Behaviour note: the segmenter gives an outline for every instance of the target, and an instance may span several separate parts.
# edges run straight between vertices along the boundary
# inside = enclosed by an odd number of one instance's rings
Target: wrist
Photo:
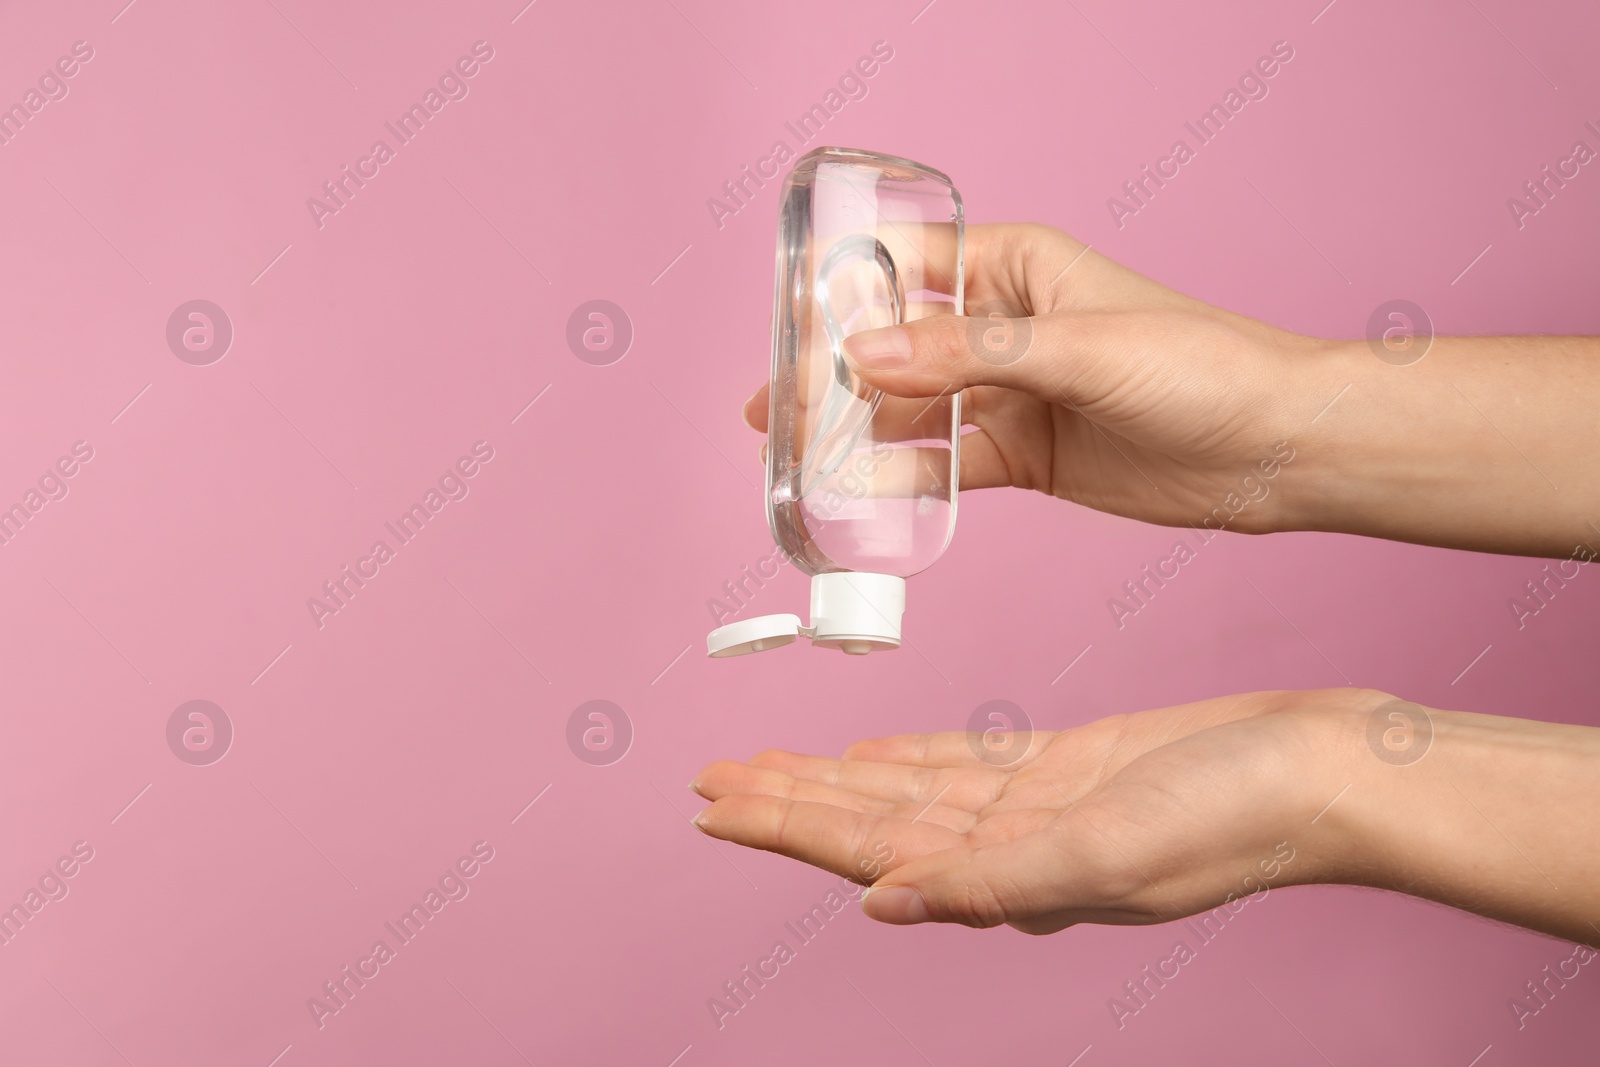
[[[1358,352],[1350,342],[1325,340],[1276,330],[1271,345],[1275,371],[1274,396],[1281,399],[1272,405],[1268,428],[1263,433],[1271,446],[1291,456],[1272,496],[1272,505],[1262,514],[1262,532],[1350,530],[1350,522],[1367,504],[1360,496],[1362,480],[1349,473],[1367,460],[1356,454],[1356,444],[1339,418],[1339,407],[1349,402],[1371,356],[1363,344]]]
[[[1346,717],[1342,746],[1350,787],[1322,822],[1332,821],[1340,848],[1325,880],[1402,892],[1571,939],[1593,943],[1600,929],[1588,921],[1600,915],[1600,858],[1573,843],[1592,839],[1600,826],[1596,768],[1600,766],[1600,729],[1429,708],[1387,697],[1364,716]]]
[[[1439,337],[1411,362],[1394,363],[1366,340],[1324,340],[1285,334],[1274,340],[1276,378],[1263,405],[1270,423],[1261,435],[1275,434],[1293,442],[1296,458],[1260,517],[1271,529],[1348,533],[1444,547],[1533,555],[1592,557],[1599,532],[1600,468],[1586,442],[1594,441],[1593,405],[1600,394],[1593,368],[1600,349],[1579,338],[1533,350],[1515,347],[1512,339]]]
[[[1374,832],[1372,765],[1380,762],[1367,743],[1373,720],[1387,722],[1388,708],[1401,703],[1387,693],[1369,689],[1345,688],[1285,693],[1285,714],[1292,723],[1298,749],[1288,801],[1282,807],[1279,835],[1293,842],[1302,860],[1293,876],[1297,884],[1329,883],[1380,886],[1390,877],[1388,857],[1382,836]]]

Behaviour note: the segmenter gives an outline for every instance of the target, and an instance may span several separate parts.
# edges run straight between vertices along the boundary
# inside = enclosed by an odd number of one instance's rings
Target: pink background
[[[766,372],[776,183],[717,228],[705,202],[771,145],[879,39],[895,54],[816,140],[907,155],[952,174],[975,221],[1046,220],[1179,290],[1310,333],[1359,337],[1373,308],[1396,296],[1421,303],[1441,332],[1600,332],[1600,163],[1518,229],[1505,201],[1600,121],[1593,6],[1508,3],[1134,5],[832,0],[790,8],[716,0],[352,5],[102,0],[0,8],[0,102],[19,98],[80,39],[95,55],[0,153],[5,253],[0,259],[0,499],[17,502],[80,439],[95,455],[0,553],[2,902],[18,901],[77,840],[95,855],[0,953],[0,1060],[68,1064],[632,1063],[1279,1063],[1504,1065],[1573,1062],[1593,1048],[1600,977],[1586,972],[1519,1032],[1506,1001],[1570,947],[1400,897],[1342,889],[1291,889],[1252,906],[1119,1032],[1106,1001],[1175,940],[1173,929],[1078,928],[1048,939],[953,928],[886,929],[846,910],[719,1031],[706,1004],[835,883],[821,871],[702,839],[684,783],[707,761],[776,746],[833,753],[858,736],[957,727],[986,699],[1016,700],[1042,728],[1233,691],[1359,682],[1435,705],[1594,723],[1600,578],[1587,571],[1519,632],[1506,605],[1539,564],[1332,536],[1223,537],[1119,632],[1105,602],[1174,535],[1018,492],[968,496],[951,551],[910,586],[909,650],[858,660],[802,647],[724,663],[701,658],[710,596],[772,548],[760,510],[758,443],[737,410]],[[1281,39],[1296,53],[1256,101],[1121,230],[1105,202]],[[495,451],[469,487],[319,630],[305,604],[480,439]],[[305,204],[480,39],[494,58],[344,209],[318,227]],[[479,840],[495,850],[469,887],[319,1030],[306,1004]],[[593,298],[623,306],[636,332],[627,356],[607,367],[580,362],[564,341],[568,315]],[[167,748],[167,718],[193,698],[222,706],[237,733],[224,760],[193,767]],[[197,297],[218,303],[236,330],[224,359],[193,367],[167,348],[168,315]],[[568,750],[567,717],[593,698],[619,704],[635,732],[625,759],[592,767]],[[786,571],[755,610],[799,610],[805,583]]]

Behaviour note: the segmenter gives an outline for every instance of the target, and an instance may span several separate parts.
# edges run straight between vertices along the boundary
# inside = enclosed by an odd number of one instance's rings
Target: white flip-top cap
[[[901,626],[905,601],[905,580],[897,576],[863,572],[835,572],[813,576],[811,587],[811,624],[805,626],[795,614],[768,615],[731,623],[712,631],[707,638],[708,656],[717,658],[741,655],[790,644],[800,636],[808,637],[817,647],[834,648],[853,655],[897,648],[901,642]]]

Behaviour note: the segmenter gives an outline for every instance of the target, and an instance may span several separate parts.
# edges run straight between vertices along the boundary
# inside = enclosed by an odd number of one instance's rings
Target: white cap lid
[[[862,572],[834,572],[813,576],[811,587],[811,625],[804,625],[793,613],[761,616],[724,625],[707,635],[708,656],[718,658],[742,655],[792,643],[799,636],[807,636],[817,647],[832,648],[856,655],[899,648],[905,600],[905,579],[897,576]]]
[[[791,614],[778,614],[757,617],[724,625],[713,631],[707,637],[708,657],[721,658],[742,655],[792,643],[804,629],[798,616]]]

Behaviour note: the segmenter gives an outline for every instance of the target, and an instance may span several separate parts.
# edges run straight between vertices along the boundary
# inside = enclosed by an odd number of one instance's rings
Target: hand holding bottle
[[[893,397],[921,398],[962,390],[964,421],[975,428],[962,437],[961,488],[1008,486],[1033,489],[1109,512],[1165,525],[1222,526],[1235,531],[1328,530],[1480,550],[1570,556],[1581,542],[1599,541],[1600,456],[1600,338],[1437,338],[1421,361],[1398,367],[1377,358],[1366,341],[1329,341],[1298,335],[1184,296],[1126,269],[1058,230],[1033,223],[967,226],[967,318],[945,315],[850,336],[844,347],[858,374]],[[1292,467],[1249,507],[1236,505],[1288,455]],[[766,395],[763,389],[745,407],[747,422],[765,431]]]

